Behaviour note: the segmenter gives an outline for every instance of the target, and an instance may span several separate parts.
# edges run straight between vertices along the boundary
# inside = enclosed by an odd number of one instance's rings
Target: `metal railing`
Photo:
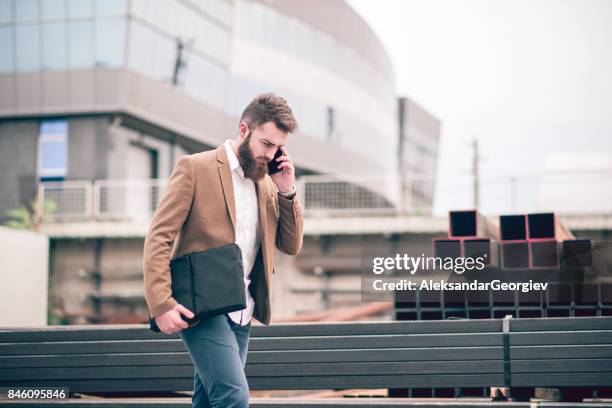
[[[322,175],[308,175],[299,177],[296,183],[299,199],[306,217],[361,217],[405,215],[431,215],[433,211],[434,193],[443,198],[437,204],[438,210],[464,208],[473,208],[473,186],[468,179],[453,181],[448,180],[438,183],[434,178],[393,173],[360,175],[350,174]],[[167,179],[125,179],[115,180],[48,182],[41,183],[41,196],[43,201],[54,201],[55,209],[50,218],[55,222],[90,221],[149,221],[158,205],[167,185]],[[483,179],[480,184],[481,200],[479,208],[482,212],[491,214],[544,211],[553,211],[561,215],[584,214],[612,214],[612,177],[566,178],[550,179]]]
[[[167,179],[125,179],[121,180],[112,180],[49,182],[41,183],[41,199],[43,203],[50,201],[54,202],[56,208],[49,218],[54,222],[101,221],[149,221],[153,214],[166,187]]]
[[[92,219],[93,213],[93,182],[85,180],[80,181],[48,182],[41,183],[40,194],[40,198],[42,203],[54,202],[55,206],[54,212],[50,216],[52,220],[56,222],[75,221],[83,221]]]
[[[435,182],[434,178],[412,177],[402,177],[397,173],[387,173],[370,175],[341,174],[333,175],[310,175],[299,177],[297,185],[298,195],[303,206],[305,215],[314,217],[319,216],[377,216],[396,215],[401,213],[420,214],[431,214]]]
[[[401,183],[396,173],[382,175],[338,175],[302,176],[297,181],[297,190],[306,216],[381,216],[397,214],[403,210],[426,213],[431,212],[431,204],[433,200],[433,180],[414,180],[407,186]],[[50,217],[53,222],[90,221],[148,221],[152,216],[165,190],[167,179],[125,179],[115,180],[48,182],[41,183],[41,197],[43,201],[54,201],[56,209]]]
[[[167,183],[167,179],[151,179],[147,180],[131,179],[126,179],[122,180],[100,180],[93,182],[93,187],[94,219],[98,220],[115,221],[119,220],[148,221],[152,216],[161,198]]]

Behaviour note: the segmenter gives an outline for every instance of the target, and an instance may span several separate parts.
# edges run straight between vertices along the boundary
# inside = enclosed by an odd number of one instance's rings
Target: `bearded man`
[[[256,96],[244,110],[240,119],[237,136],[212,150],[183,156],[178,161],[169,179],[166,190],[154,214],[144,243],[143,262],[145,297],[151,317],[163,333],[170,334],[178,332],[188,351],[195,366],[193,407],[247,408],[249,404],[249,389],[244,371],[252,317],[267,326],[271,322],[270,284],[274,271],[275,248],[293,256],[300,251],[303,240],[303,222],[302,209],[296,197],[294,167],[285,145],[289,134],[297,130],[297,123],[289,106],[284,98],[269,93]],[[246,296],[246,309],[199,319],[190,325],[184,320],[194,318],[194,313],[172,298],[170,260],[185,254],[235,243],[241,248]],[[268,165],[273,159],[278,165],[278,172],[268,175]],[[283,155],[274,158],[279,148]]]

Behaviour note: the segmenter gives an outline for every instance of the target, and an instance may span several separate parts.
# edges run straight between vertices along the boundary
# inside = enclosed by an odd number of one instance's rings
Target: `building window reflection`
[[[65,0],[45,0],[41,2],[41,19],[52,19],[65,18],[66,14],[66,4]]]
[[[41,181],[58,180],[62,180],[67,176],[68,164],[68,124],[66,120],[47,120],[41,122],[40,126],[38,164],[38,173]]]
[[[32,24],[24,24],[22,25],[17,25],[15,30],[16,36],[16,70],[23,72],[31,72],[40,70],[40,61],[39,26]]]
[[[14,26],[0,26],[0,49],[3,55],[0,59],[0,73],[11,73],[14,69]]]
[[[12,0],[0,0],[0,22],[7,21],[12,21],[14,17],[13,14],[13,5]]]
[[[15,19],[18,21],[28,21],[38,19],[39,15],[39,0],[20,0],[15,2],[14,1],[15,11]]]
[[[117,67],[123,65],[123,59],[124,49],[123,44],[125,40],[125,32],[126,20],[123,18],[100,18],[95,21],[95,49],[96,55],[95,62],[95,66],[100,67]]]
[[[96,0],[95,5],[95,15],[119,14],[124,15],[127,11],[127,0]]]
[[[68,65],[69,69],[79,69],[93,67],[93,25],[91,21],[79,22],[75,22],[68,23],[68,41],[70,53],[69,54]]]
[[[41,25],[42,35],[42,70],[62,70],[66,69],[67,65],[66,40],[66,25],[63,23],[46,23]]]
[[[0,0],[0,49],[2,53],[0,73],[19,72],[29,72],[72,69],[83,69],[97,67],[117,67],[123,65],[124,58],[127,4],[126,0],[4,0]]]
[[[68,17],[91,17],[93,14],[93,4],[92,0],[68,0]]]

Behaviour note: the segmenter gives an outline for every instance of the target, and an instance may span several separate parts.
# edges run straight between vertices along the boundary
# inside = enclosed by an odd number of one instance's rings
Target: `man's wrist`
[[[285,198],[290,199],[291,199],[295,196],[296,192],[295,184],[290,191],[286,192],[281,192],[279,189],[279,195],[280,195]]]

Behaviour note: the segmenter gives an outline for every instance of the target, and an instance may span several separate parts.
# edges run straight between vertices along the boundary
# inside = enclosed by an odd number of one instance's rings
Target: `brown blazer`
[[[182,156],[178,161],[168,181],[167,188],[155,211],[144,243],[143,266],[145,297],[151,317],[155,317],[173,308],[177,303],[171,292],[170,260],[181,255],[224,245],[235,242],[235,225],[236,215],[231,171],[224,144],[213,150]],[[258,198],[261,245],[251,272],[249,290],[255,301],[254,318],[266,325],[270,323],[271,281],[274,270],[275,248],[293,256],[300,251],[303,240],[303,222],[302,209],[295,196],[291,200],[280,196],[277,187],[268,174],[255,183]]]

